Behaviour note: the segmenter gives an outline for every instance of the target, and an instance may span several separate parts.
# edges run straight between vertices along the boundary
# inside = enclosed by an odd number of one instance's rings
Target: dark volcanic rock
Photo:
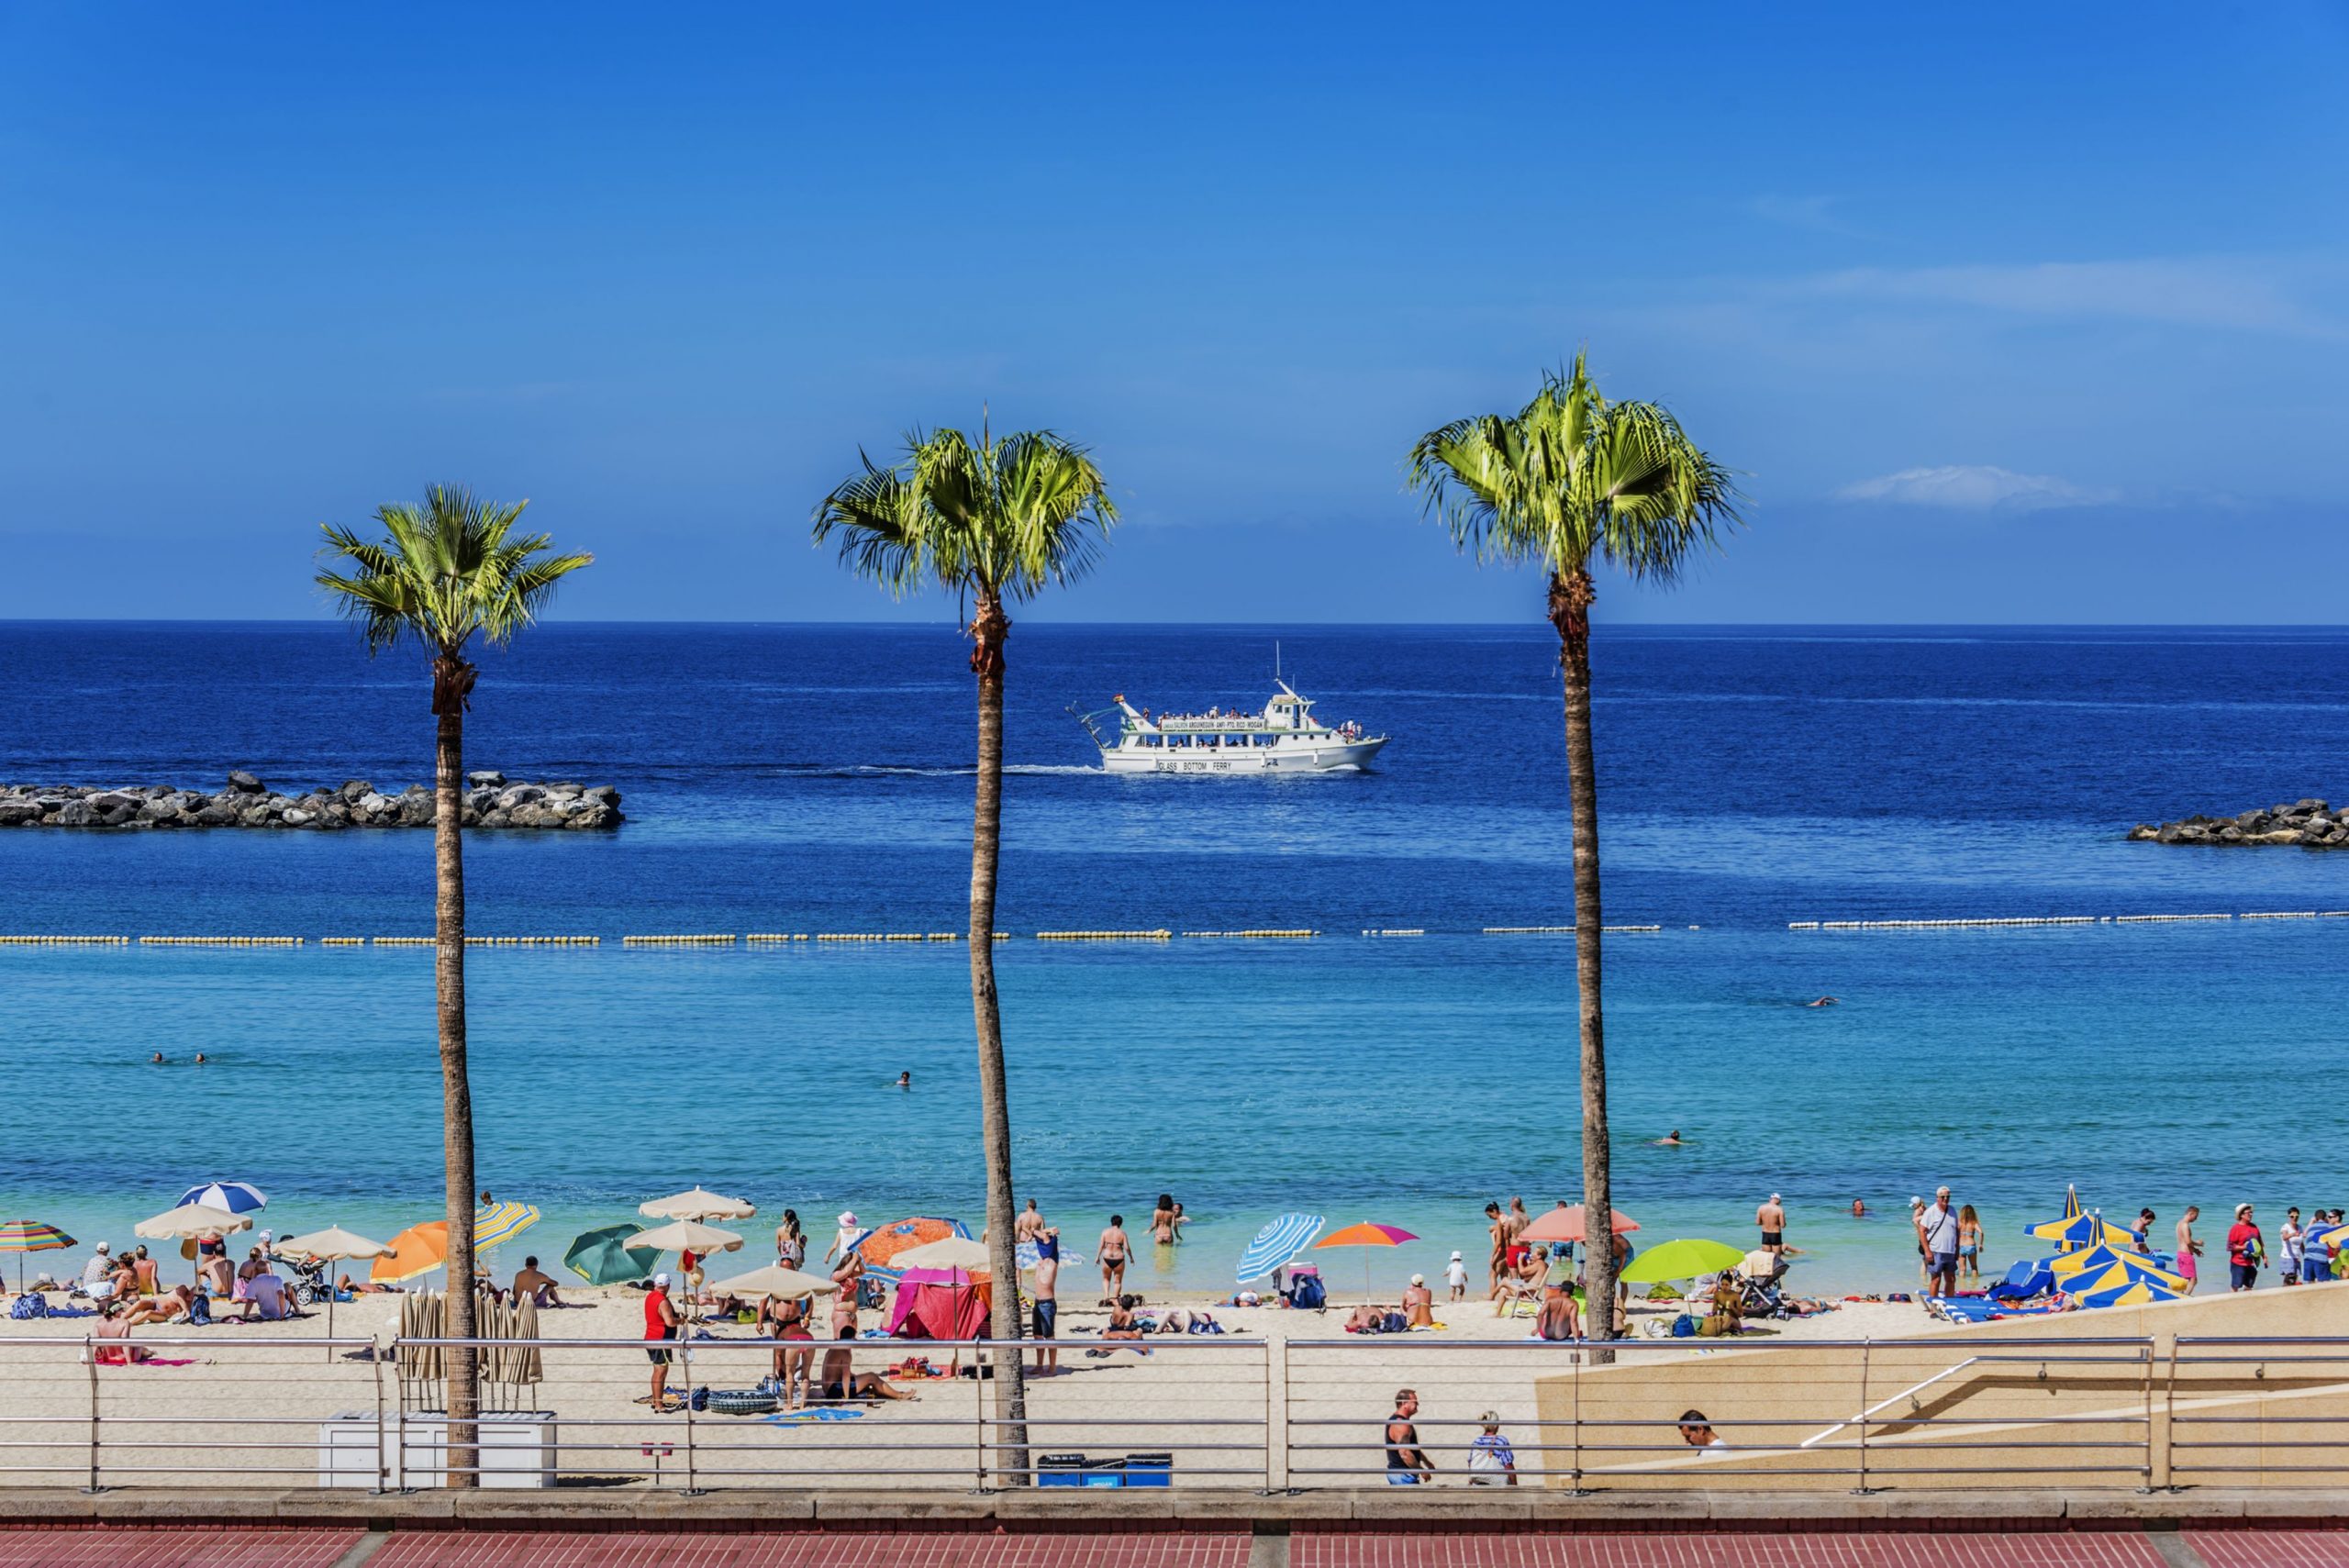
[[[0,828],[34,827],[154,828],[242,828],[333,831],[355,828],[429,828],[436,821],[437,795],[423,785],[409,785],[396,796],[381,794],[366,780],[353,780],[290,795],[269,791],[252,774],[239,771],[229,775],[229,787],[215,794],[150,784],[95,787],[84,785],[0,784]],[[618,789],[569,783],[506,784],[502,774],[480,773],[474,779],[497,778],[499,784],[478,784],[462,797],[462,825],[491,829],[616,828],[623,822]],[[2330,821],[2315,817],[2311,832],[2330,831]]]
[[[2135,825],[2126,836],[2132,840],[2188,845],[2291,845],[2313,849],[2349,847],[2349,810],[2335,817],[2327,800],[2305,796],[2295,802],[2221,817],[2197,814],[2172,822]]]

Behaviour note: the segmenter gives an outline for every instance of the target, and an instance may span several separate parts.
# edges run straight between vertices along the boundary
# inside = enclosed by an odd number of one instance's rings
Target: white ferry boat
[[[1212,708],[1204,713],[1151,715],[1117,695],[1112,707],[1075,716],[1100,749],[1106,770],[1112,773],[1299,773],[1364,769],[1390,738],[1365,734],[1359,725],[1329,726],[1311,717],[1312,704],[1276,678],[1277,692],[1258,714]]]

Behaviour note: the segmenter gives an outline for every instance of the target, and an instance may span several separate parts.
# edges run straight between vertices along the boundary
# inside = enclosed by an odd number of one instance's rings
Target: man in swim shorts
[[[1767,1200],[1757,1207],[1756,1222],[1761,1233],[1761,1249],[1776,1256],[1783,1254],[1786,1217],[1780,1194],[1773,1192]]]
[[[1033,1272],[1032,1337],[1040,1342],[1055,1340],[1057,1307],[1056,1287],[1060,1262],[1057,1228],[1046,1227],[1034,1235],[1039,1257]],[[1035,1370],[1040,1373],[1058,1371],[1057,1348],[1047,1349],[1041,1343],[1036,1352]]]

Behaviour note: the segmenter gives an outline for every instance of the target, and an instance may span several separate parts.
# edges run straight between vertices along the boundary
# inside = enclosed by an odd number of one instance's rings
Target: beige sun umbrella
[[[740,1234],[718,1229],[690,1218],[676,1220],[670,1224],[644,1230],[629,1239],[625,1244],[631,1248],[648,1248],[662,1251],[690,1251],[700,1254],[739,1250],[745,1239]]]
[[[356,1259],[371,1259],[390,1255],[390,1247],[332,1225],[322,1230],[284,1240],[276,1244],[276,1251],[295,1257],[329,1262]],[[328,1319],[325,1338],[332,1340],[337,1294],[334,1281],[329,1277],[328,1284]],[[331,1362],[333,1352],[330,1346],[326,1353]]]
[[[989,1268],[990,1255],[987,1248],[980,1242],[962,1237],[951,1236],[904,1250],[891,1256],[888,1266],[894,1269],[958,1269],[966,1273],[986,1272]]]
[[[770,1296],[787,1300],[836,1292],[840,1288],[833,1280],[773,1263],[717,1283],[727,1291],[747,1295]]]
[[[254,1221],[249,1217],[199,1204],[188,1204],[139,1222],[133,1229],[138,1237],[154,1240],[193,1240],[207,1237],[221,1237],[238,1230],[250,1229]],[[200,1271],[195,1277],[201,1281]]]
[[[444,1315],[442,1299],[439,1293],[419,1291],[402,1296],[399,1332],[402,1342],[396,1370],[402,1383],[438,1380],[444,1375],[445,1351],[440,1345],[414,1346],[415,1340],[438,1340],[443,1332]]]
[[[756,1213],[755,1206],[745,1200],[710,1192],[697,1185],[693,1190],[646,1202],[640,1206],[640,1213],[649,1218],[684,1220],[738,1219],[750,1218]]]

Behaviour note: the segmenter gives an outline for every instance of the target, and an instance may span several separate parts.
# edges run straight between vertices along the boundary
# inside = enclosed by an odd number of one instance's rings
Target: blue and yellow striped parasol
[[[2102,1220],[2099,1214],[2089,1212],[2068,1213],[2065,1218],[2026,1227],[2025,1234],[2035,1239],[2055,1242],[2065,1252],[2103,1244],[2122,1247],[2133,1246],[2135,1238],[2132,1231]]]
[[[2083,1307],[2098,1307],[2146,1305],[2180,1299],[2180,1293],[2145,1278],[2102,1286],[2095,1290],[2079,1293],[2076,1298]]]
[[[2060,1288],[2075,1294],[2092,1287],[2076,1282],[2094,1280],[2100,1285],[2118,1280],[2152,1282],[2173,1291],[2183,1291],[2187,1282],[2183,1276],[2159,1265],[2145,1255],[2101,1244],[2087,1251],[2047,1260]]]
[[[473,1229],[473,1244],[478,1251],[493,1247],[518,1235],[540,1220],[540,1211],[532,1206],[517,1202],[498,1202],[492,1205],[477,1207]]]

